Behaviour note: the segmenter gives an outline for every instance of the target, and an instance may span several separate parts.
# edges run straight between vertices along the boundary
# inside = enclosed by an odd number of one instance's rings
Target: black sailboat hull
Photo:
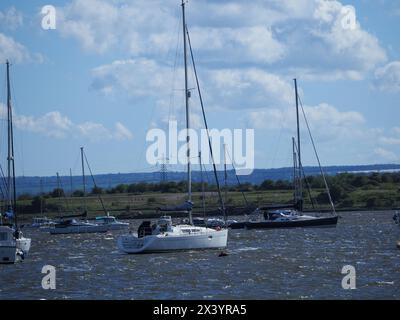
[[[249,229],[268,229],[281,228],[318,227],[336,227],[338,220],[338,216],[321,218],[302,220],[280,221],[272,221],[250,222],[241,222],[235,223],[230,226],[233,229],[240,229],[244,228]]]

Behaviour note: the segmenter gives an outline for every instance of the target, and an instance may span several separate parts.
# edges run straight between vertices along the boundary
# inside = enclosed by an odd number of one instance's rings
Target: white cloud
[[[345,139],[351,136],[358,138],[366,134],[361,126],[366,122],[363,115],[357,112],[352,111],[342,112],[330,105],[326,104],[321,104],[313,107],[307,106],[303,107],[312,132],[322,140]],[[295,107],[284,109],[269,109],[250,112],[247,121],[249,127],[253,127],[257,129],[267,129],[271,130],[282,129],[294,132],[296,127],[296,118]],[[302,127],[303,131],[307,130],[301,114]]]
[[[12,38],[7,36],[0,32],[0,61],[10,60],[11,62],[18,63],[33,60],[29,53],[27,49],[21,44],[17,42]]]
[[[374,84],[377,89],[382,91],[393,92],[400,92],[400,61],[394,61],[389,63],[383,67],[376,70]]]
[[[276,75],[254,68],[244,68],[242,69],[209,69],[201,72],[201,85],[205,100],[209,108],[235,109],[251,109],[269,106],[285,106],[293,100],[293,90],[289,82]],[[167,108],[170,104],[165,100],[168,100],[172,90],[181,90],[183,86],[183,68],[177,68],[175,78],[170,67],[160,64],[153,60],[145,59],[131,59],[127,60],[118,60],[106,65],[100,66],[92,70],[93,81],[90,88],[106,94],[122,91],[134,97],[152,97],[160,99],[157,103],[160,107]],[[194,87],[196,83],[190,83],[190,87]]]
[[[0,28],[14,30],[23,25],[23,17],[22,13],[16,10],[15,7],[11,7],[6,10],[2,11],[0,11]]]
[[[19,115],[14,115],[14,121],[17,128],[23,130],[32,132],[41,133],[47,136],[58,138],[62,138],[67,136],[73,129],[73,124],[70,119],[56,111],[54,112],[49,112],[42,116],[38,117]]]
[[[156,95],[160,96],[168,94],[167,90],[171,87],[169,81],[172,77],[172,73],[170,68],[164,66],[158,65],[155,61],[147,59],[131,59],[127,60],[118,60],[111,63],[111,64],[100,66],[92,70],[93,82],[92,80],[91,88],[99,91],[105,94],[109,94],[114,92],[117,90],[122,90],[133,96],[139,96]]]
[[[398,161],[399,159],[399,157],[393,152],[389,150],[382,148],[377,148],[375,149],[374,150],[374,154],[380,159],[377,159],[377,162],[382,161]]]
[[[356,80],[363,79],[366,73],[387,61],[385,50],[381,47],[377,38],[364,30],[358,21],[352,29],[343,27],[344,11],[345,7],[341,2],[333,0],[275,0],[269,1],[255,0],[250,3],[241,1],[219,2],[204,0],[196,2],[190,2],[187,9],[188,23],[195,52],[201,63],[209,68],[232,68],[241,65],[261,69],[270,66],[280,73],[286,73],[293,70],[305,70],[308,78],[326,80],[347,79]],[[96,53],[102,53],[112,50],[119,50],[124,54],[129,53],[134,59],[143,58],[164,61],[169,52],[174,48],[180,26],[180,7],[176,1],[166,1],[156,0],[151,2],[118,0],[101,1],[97,0],[73,0],[70,4],[59,8],[60,16],[59,30],[63,36],[76,38],[85,50]]]
[[[131,140],[133,137],[133,135],[129,129],[125,127],[122,123],[118,122],[115,124],[115,128],[114,137],[119,140]]]
[[[14,114],[14,121],[15,127],[21,130],[41,134],[50,137],[59,139],[66,138],[86,138],[92,141],[113,140],[131,140],[133,136],[129,129],[119,122],[116,123],[114,130],[110,130],[103,125],[99,123],[92,122],[76,123],[73,122],[66,116],[57,111],[51,111],[39,117]],[[6,106],[4,104],[0,104],[0,118],[4,120],[7,116]]]

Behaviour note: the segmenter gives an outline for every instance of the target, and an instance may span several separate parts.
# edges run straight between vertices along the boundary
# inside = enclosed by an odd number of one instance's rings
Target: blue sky
[[[326,1],[322,0],[218,1],[192,0],[187,4],[188,26],[190,30],[210,126],[214,128],[255,128],[255,164],[258,169],[291,165],[290,137],[294,135],[294,98],[292,79],[298,77],[301,96],[323,165],[395,163],[400,161],[400,43],[398,35],[400,28],[400,3],[395,0]],[[180,12],[180,0],[154,1],[96,0],[18,1],[2,0],[0,4],[0,62],[10,58],[12,63],[13,105],[15,110],[17,173],[21,175],[54,175],[57,171],[66,175],[71,167],[75,174],[79,174],[79,146],[84,145],[95,173],[107,173],[158,170],[145,162],[146,134],[151,127],[164,128],[166,120],[176,119],[183,124],[183,93]],[[57,8],[57,30],[43,30],[41,26],[41,8],[49,3]],[[356,12],[356,25],[349,30],[342,25],[346,6],[351,6]],[[303,164],[316,165],[309,142],[303,130]],[[193,106],[193,125],[200,128],[200,110],[197,101]],[[2,120],[0,153],[5,160],[5,128]],[[0,76],[0,103],[5,103],[5,79]],[[6,72],[2,63],[1,74]]]

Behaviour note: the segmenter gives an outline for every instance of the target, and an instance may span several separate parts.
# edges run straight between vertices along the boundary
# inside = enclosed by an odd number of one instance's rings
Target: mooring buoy
[[[397,243],[397,248],[400,249],[400,239]]]
[[[228,256],[228,253],[227,252],[221,251],[219,255],[217,256],[222,257]]]

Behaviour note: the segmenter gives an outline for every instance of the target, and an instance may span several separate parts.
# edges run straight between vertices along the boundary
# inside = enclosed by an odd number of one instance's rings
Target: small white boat
[[[120,230],[129,228],[129,223],[122,222],[117,220],[114,216],[107,215],[107,216],[96,217],[96,219],[95,221],[97,225],[102,226],[106,226],[108,229],[108,231],[116,230]]]
[[[227,247],[227,237],[228,233],[227,229],[215,229],[190,225],[172,225],[172,219],[168,216],[164,216],[159,219],[156,225],[151,226],[149,221],[144,221],[138,230],[138,234],[130,234],[120,236],[117,241],[118,248],[122,251],[129,254],[161,252],[184,250],[205,249],[221,249]]]
[[[15,230],[8,226],[0,225],[0,264],[12,264],[18,261],[23,260],[24,256],[24,252],[18,248],[17,243],[15,237]]]
[[[105,225],[100,225],[83,221],[78,221],[74,219],[68,219],[56,224],[55,226],[48,229],[51,234],[69,234],[92,233],[102,233],[108,231],[108,227]]]
[[[46,217],[34,217],[31,225],[25,226],[28,227],[33,228],[50,227],[55,225],[56,223],[52,220]]]

